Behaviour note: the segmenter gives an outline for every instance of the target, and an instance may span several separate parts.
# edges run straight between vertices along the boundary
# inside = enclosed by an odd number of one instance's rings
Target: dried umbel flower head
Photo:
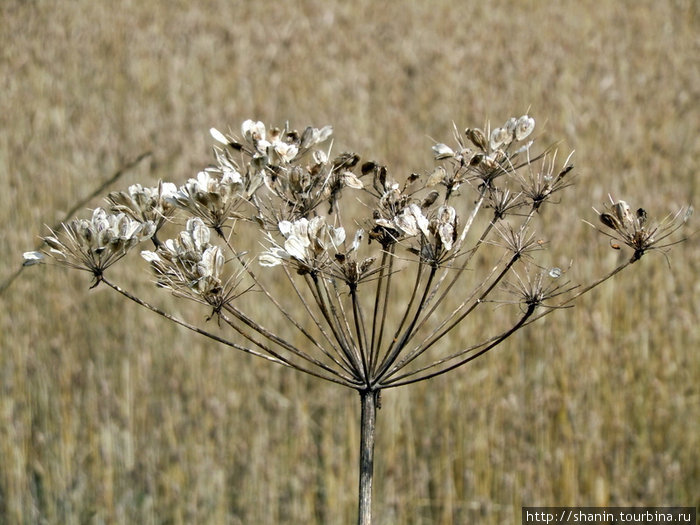
[[[243,187],[241,175],[233,169],[222,169],[218,176],[207,170],[199,172],[196,178],[192,178],[169,197],[169,201],[181,208],[186,210],[194,216],[201,219],[220,234],[225,223],[235,216],[234,211],[241,201],[238,192]]]
[[[674,214],[668,215],[657,223],[650,221],[646,210],[639,208],[634,212],[628,203],[622,200],[616,201],[610,196],[610,204],[606,204],[604,212],[600,212],[594,208],[599,217],[600,222],[609,229],[604,231],[593,225],[598,231],[611,238],[611,245],[615,250],[620,248],[619,242],[635,250],[631,260],[633,262],[641,258],[649,250],[662,249],[677,243],[678,241],[663,243],[667,239],[687,222],[693,211],[692,207],[681,208]]]
[[[274,266],[287,263],[293,265],[298,273],[317,273],[332,263],[329,251],[338,252],[339,247],[345,242],[345,230],[341,227],[336,228],[326,223],[325,218],[320,215],[310,220],[303,218],[293,222],[287,221],[281,221],[278,226],[280,232],[285,239],[282,245],[278,244],[271,235],[268,236],[273,246],[267,251],[260,255],[259,261],[262,266]]]
[[[112,192],[107,197],[112,213],[123,213],[135,220],[141,222],[151,221],[155,223],[157,231],[161,228],[167,218],[173,215],[175,207],[172,199],[178,190],[174,183],[160,181],[157,187],[144,187],[139,184],[130,185],[127,191]]]
[[[478,128],[467,128],[464,133],[464,139],[455,129],[456,149],[439,142],[433,148],[435,160],[452,160],[454,164],[452,172],[436,172],[432,178],[433,184],[442,184],[448,188],[448,195],[463,183],[475,177],[482,180],[489,187],[496,178],[516,171],[519,166],[515,160],[522,154],[529,151],[533,141],[523,143],[533,132],[535,125],[534,119],[526,114],[518,118],[510,117],[503,126],[484,131]]]
[[[360,515],[369,523],[374,417],[380,392],[445,374],[488,352],[520,329],[555,309],[568,307],[574,299],[615,275],[651,249],[664,248],[664,242],[690,214],[682,211],[654,225],[641,208],[635,212],[623,201],[612,201],[599,216],[606,235],[633,248],[634,257],[578,292],[561,278],[564,270],[537,265],[536,256],[547,244],[534,230],[534,219],[553,194],[569,185],[570,165],[555,169],[555,153],[530,154],[535,120],[526,115],[508,119],[501,127],[455,131],[456,147],[437,142],[432,148],[437,165],[423,174],[411,173],[403,181],[395,179],[385,166],[346,151],[334,156],[317,146],[331,137],[332,129],[307,127],[302,134],[286,126],[270,127],[257,120],[246,120],[240,128],[240,139],[211,128],[216,162],[178,188],[166,182],[153,189],[136,185],[108,197],[114,213],[96,209],[91,220],[73,221],[44,239],[49,251],[25,253],[25,265],[40,263],[46,253],[64,264],[92,272],[96,280],[179,325],[237,349],[360,392],[362,408]],[[151,237],[156,248],[140,252],[156,276],[157,284],[180,296],[211,307],[221,326],[232,328],[236,341],[203,330],[149,304],[110,281],[102,272],[141,240]],[[515,305],[496,326],[469,323],[480,330],[467,337],[447,337],[465,318],[483,310],[500,288],[511,294],[506,302]],[[162,243],[155,238],[155,231],[170,216],[187,219],[184,231]],[[265,247],[256,259],[266,270],[258,273],[249,268],[261,239]],[[252,297],[235,291],[244,281],[258,292]],[[476,217],[486,207],[494,211],[486,221]],[[284,323],[267,323],[269,311],[277,315]],[[345,236],[351,228],[357,231],[351,243]],[[211,243],[214,231],[220,244]]]
[[[528,164],[526,174],[517,173],[517,178],[519,181],[523,200],[535,210],[539,211],[540,207],[555,193],[571,185],[570,178],[566,176],[574,167],[569,163],[573,153],[568,156],[564,163],[564,167],[558,170],[555,167],[557,153],[556,149],[551,156],[545,153],[538,160],[536,165],[534,161]]]
[[[102,208],[96,208],[93,212],[91,219],[78,219],[62,225],[63,228],[42,239],[48,247],[48,251],[40,252],[28,252],[24,254],[25,264],[30,265],[42,261],[46,255],[63,265],[92,273],[95,279],[94,285],[98,285],[104,271],[123,257],[135,245],[153,236],[156,228],[154,221],[138,222],[124,213],[110,214]]]
[[[157,277],[158,285],[171,290],[178,295],[186,296],[218,308],[230,297],[233,290],[232,281],[223,282],[222,277],[225,260],[222,250],[218,246],[210,244],[210,230],[200,218],[194,217],[187,220],[186,229],[176,238],[167,240],[154,251],[145,250],[141,252],[142,257],[151,264],[151,268]]]

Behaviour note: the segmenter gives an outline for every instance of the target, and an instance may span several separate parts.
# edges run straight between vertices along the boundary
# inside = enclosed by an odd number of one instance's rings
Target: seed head
[[[43,239],[48,247],[48,251],[38,252],[28,252],[24,254],[25,264],[29,265],[39,263],[47,255],[65,266],[88,271],[95,277],[94,285],[98,285],[104,271],[123,257],[133,246],[155,234],[156,224],[152,221],[139,222],[124,213],[110,214],[102,208],[96,208],[93,212],[91,219],[78,219],[63,224],[62,228]]]

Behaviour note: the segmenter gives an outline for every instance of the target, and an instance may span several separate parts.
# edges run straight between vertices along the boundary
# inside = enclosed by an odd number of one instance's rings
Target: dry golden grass
[[[0,3],[0,254],[0,280],[14,271],[40,231],[127,160],[149,149],[154,156],[119,182],[119,189],[133,182],[183,181],[210,159],[208,127],[224,129],[250,117],[298,126],[333,124],[341,141],[335,145],[387,163],[396,175],[431,167],[430,138],[449,140],[452,120],[461,128],[530,111],[551,139],[563,137],[576,154],[577,185],[541,219],[556,261],[574,260],[573,280],[599,274],[622,257],[582,223],[609,192],[657,215],[697,201],[700,138],[700,21],[696,1],[464,2],[232,2],[228,1],[68,2],[7,0]],[[356,395],[210,344],[156,318],[105,290],[86,291],[90,280],[54,267],[25,272],[0,299],[0,523],[351,523],[355,516],[359,410]],[[374,509],[378,524],[517,523],[521,505],[700,505],[700,249],[697,235],[665,257],[651,254],[570,310],[556,313],[464,369],[424,384],[386,392],[379,414]],[[122,268],[119,279],[136,287],[138,278]],[[474,324],[455,335],[468,339]]]

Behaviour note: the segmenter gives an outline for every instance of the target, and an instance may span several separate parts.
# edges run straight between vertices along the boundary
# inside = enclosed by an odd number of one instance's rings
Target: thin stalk
[[[358,525],[371,525],[372,519],[371,511],[374,451],[377,404],[377,397],[380,391],[367,389],[360,391],[361,409],[361,433],[359,467],[359,480]]]
[[[308,281],[308,285],[320,310],[334,337],[337,342],[339,350],[352,365],[355,374],[357,378],[362,377],[362,366],[356,354],[351,347],[347,337],[342,326],[339,322],[332,303],[328,297],[328,290],[322,286],[317,275],[313,274],[305,276]]]
[[[280,346],[292,354],[352,384],[357,382],[353,378],[335,369],[312,356],[304,352],[280,337],[268,330],[258,323],[248,317],[242,312],[236,308],[230,305],[226,305],[224,309],[233,315],[240,321],[253,330],[270,341]],[[280,355],[269,347],[254,338],[221,312],[220,312],[221,319],[233,329],[252,343],[272,355]],[[297,364],[284,358],[287,361],[295,368],[302,368]]]
[[[424,306],[432,283],[437,271],[437,267],[431,267],[425,287],[413,318],[399,339],[395,337],[388,349],[384,359],[378,369],[375,377],[379,378],[383,376],[388,368],[393,364],[414,334],[414,330],[421,312]]]
[[[288,320],[315,346],[325,353],[327,352],[301,324],[296,318],[291,315],[267,289],[261,281],[257,277],[243,258],[232,246],[227,237],[221,236],[229,249],[253,281],[284,317]],[[294,281],[289,274],[285,266],[285,272],[297,295],[314,322],[326,338],[328,343],[332,344],[320,323],[309,309]],[[343,368],[340,364],[336,363]]]
[[[366,336],[364,326],[364,321],[360,305],[357,297],[356,288],[352,287],[350,292],[353,312],[353,318],[357,341],[359,348],[365,381],[369,379],[370,375],[369,365],[368,361],[371,356],[367,356],[366,345]]]
[[[482,293],[471,306],[464,311],[445,327],[443,323],[440,328],[435,332],[425,341],[413,351],[407,355],[385,374],[388,377],[407,365],[425,352],[430,348],[438,341],[453,329],[479,305],[483,303],[484,300],[500,281],[504,278],[515,263],[520,257],[520,253],[516,253],[511,258],[499,274],[489,286]]]
[[[142,300],[103,277],[98,281],[103,283],[122,295],[143,307],[187,329],[220,343],[235,349],[305,373],[315,377],[348,387],[355,388],[358,386],[348,382],[337,377],[329,376],[301,366],[291,362],[282,356],[270,350],[270,356],[252,349],[227,340],[212,333],[197,327],[178,318]]]
[[[372,332],[370,346],[370,369],[374,371],[374,366],[377,359],[383,336],[383,331],[385,324],[386,314],[389,294],[391,286],[391,278],[393,271],[393,264],[394,260],[393,255],[394,249],[393,244],[390,252],[383,250],[380,268],[380,275],[377,283],[372,324]],[[378,318],[382,296],[382,285],[386,278],[385,291],[383,297],[383,303],[381,307],[382,317],[379,326],[379,333],[377,336]]]
[[[310,302],[305,299],[295,281],[292,277],[288,268],[284,265],[284,271],[287,278],[294,290],[299,302],[303,305],[304,309],[331,348],[334,348],[336,343],[333,341],[321,322],[309,306]],[[350,375],[354,375],[353,366],[341,352],[337,353],[337,357],[332,354],[320,344],[304,329],[300,328],[307,337],[318,348],[330,359],[337,364]],[[313,290],[309,291],[314,297],[314,302],[317,302]]]
[[[491,340],[490,344],[476,353],[445,368],[429,373],[423,375],[419,375],[420,373],[440,365],[440,361],[417,370],[395,377],[391,383],[382,385],[383,388],[391,388],[414,383],[432,378],[444,374],[461,366],[479,357],[497,346],[526,324],[527,320],[531,317],[538,305],[531,304],[518,322],[511,328],[495,338]]]

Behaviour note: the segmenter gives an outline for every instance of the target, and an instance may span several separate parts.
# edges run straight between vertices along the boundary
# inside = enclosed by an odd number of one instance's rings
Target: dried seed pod
[[[434,154],[436,160],[440,160],[448,158],[454,157],[454,152],[448,145],[441,143],[436,144],[432,147]]]
[[[608,227],[614,230],[619,229],[619,224],[615,218],[611,214],[607,213],[601,213],[599,217],[601,222]]]
[[[425,208],[429,207],[436,201],[439,196],[439,192],[437,191],[431,191],[423,200],[421,203],[421,208],[425,209]]]
[[[483,151],[486,151],[488,147],[488,143],[483,131],[477,128],[468,128],[465,130],[465,134],[470,141],[478,148]]]
[[[534,129],[535,125],[535,120],[527,115],[522,115],[518,120],[515,127],[515,136],[516,140],[520,141],[526,138],[531,134]]]
[[[636,213],[637,219],[639,226],[643,228],[645,226],[647,219],[647,212],[643,208],[639,208]]]
[[[626,228],[631,227],[633,222],[633,218],[630,207],[625,201],[619,201],[612,206],[613,213],[621,225]]]
[[[364,163],[363,163],[361,167],[361,171],[362,175],[365,175],[375,170],[379,166],[376,162],[372,161],[368,161]]]
[[[437,166],[433,172],[428,178],[426,184],[427,187],[433,187],[441,183],[445,178],[447,174],[446,170],[441,166]]]

